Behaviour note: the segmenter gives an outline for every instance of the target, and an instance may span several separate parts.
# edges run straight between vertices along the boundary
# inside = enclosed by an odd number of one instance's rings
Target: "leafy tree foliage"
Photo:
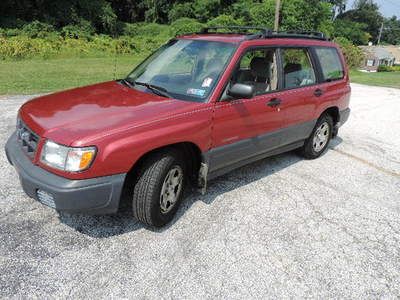
[[[349,68],[354,68],[359,67],[364,57],[362,50],[358,47],[353,45],[353,43],[349,40],[343,37],[339,37],[334,40],[336,43],[340,45],[341,49],[346,60],[347,64]]]
[[[354,44],[359,45],[367,45],[371,38],[371,35],[366,31],[367,25],[363,23],[359,23],[346,19],[336,19],[334,22],[334,26],[333,37],[344,37],[349,40],[351,40]]]
[[[40,38],[51,35],[55,32],[65,38],[89,39],[95,34],[107,34],[111,36],[128,35],[136,35],[142,26],[151,31],[162,28],[156,25],[144,25],[148,23],[167,24],[173,25],[172,31],[182,32],[191,28],[198,28],[199,24],[220,25],[254,25],[272,28],[274,20],[275,0],[0,0],[0,36],[14,36],[22,33],[26,36],[34,38]],[[352,10],[345,11],[347,0],[282,0],[280,23],[280,30],[315,30],[322,31],[334,37],[342,36],[356,44],[365,44],[369,41],[376,41],[382,22],[384,22],[382,41],[388,43],[400,43],[400,21],[396,17],[388,19],[383,18],[376,3],[372,0],[357,0]]]
[[[400,45],[400,19],[396,19],[398,18],[395,16],[392,17],[384,21],[384,28],[382,38],[382,40],[389,44]]]
[[[371,0],[357,0],[354,5],[354,9],[345,12],[338,17],[338,18],[354,22],[366,24],[366,30],[371,36],[374,43],[377,39],[381,25],[384,19],[380,12],[379,13],[379,8],[377,4]]]

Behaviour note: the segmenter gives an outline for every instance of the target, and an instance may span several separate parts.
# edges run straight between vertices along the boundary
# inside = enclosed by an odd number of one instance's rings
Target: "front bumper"
[[[75,213],[105,214],[116,212],[118,209],[123,186],[126,174],[120,174],[109,176],[79,180],[71,180],[51,173],[33,164],[21,148],[14,133],[9,139],[5,147],[6,154],[9,161],[15,168],[18,174],[23,189],[28,196],[40,202],[57,210]]]

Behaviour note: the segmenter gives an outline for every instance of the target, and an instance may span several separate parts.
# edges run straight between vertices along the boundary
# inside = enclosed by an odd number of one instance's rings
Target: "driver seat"
[[[270,77],[271,63],[264,58],[262,57],[253,57],[250,63],[250,69],[252,77],[252,81],[248,81],[244,82],[246,84],[253,85],[255,89],[255,93],[257,94],[261,94],[269,90],[270,86]]]

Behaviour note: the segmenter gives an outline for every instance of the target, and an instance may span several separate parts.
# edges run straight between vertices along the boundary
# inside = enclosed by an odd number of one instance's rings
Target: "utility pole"
[[[280,9],[280,2],[281,2],[280,0],[276,0],[275,15],[274,30],[276,33],[279,29],[279,25]]]
[[[378,37],[377,45],[379,45],[381,40],[383,30],[384,24],[384,22],[382,22],[382,25],[381,25]]]

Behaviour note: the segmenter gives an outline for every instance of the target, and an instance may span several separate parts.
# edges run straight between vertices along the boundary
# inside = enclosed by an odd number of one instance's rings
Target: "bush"
[[[137,23],[124,23],[122,30],[122,35],[130,36],[134,36],[138,34],[138,28],[141,26]]]
[[[165,35],[169,34],[168,33],[168,26],[155,23],[139,23],[137,24],[136,35],[148,36]]]
[[[0,36],[0,59],[14,59],[37,58],[64,57],[72,57],[99,56],[121,54],[128,54],[135,53],[148,54],[158,48],[169,39],[168,37],[160,35],[154,36],[122,36],[118,38],[113,38],[107,35],[93,35],[90,40],[79,38],[62,37],[50,38],[30,38],[26,36],[20,36],[5,38]]]
[[[59,52],[61,45],[61,40],[48,40],[36,38],[35,39],[24,36],[14,37],[5,39],[0,37],[0,57],[5,58],[15,58],[17,59],[24,58],[41,57],[46,58],[54,55]]]
[[[352,42],[347,39],[342,37],[339,37],[334,39],[334,43],[335,42],[339,45],[342,50],[344,56],[349,67],[350,68],[355,68],[359,67],[361,63],[364,59],[364,54],[360,48],[352,44]]]
[[[388,66],[382,65],[378,67],[378,72],[400,72],[400,66]]]
[[[193,19],[187,18],[181,18],[171,23],[170,30],[169,32],[171,36],[175,36],[182,35],[186,33],[200,32],[204,25]]]
[[[127,36],[136,36],[134,37],[141,36],[147,36],[151,37],[160,36],[169,36],[169,30],[167,25],[162,25],[155,23],[124,23],[122,30],[122,35]]]
[[[10,28],[12,29],[6,28],[0,28],[0,37],[6,38],[4,37],[10,37],[17,36],[22,34],[20,29]]]
[[[61,30],[61,36],[65,38],[72,38],[77,39],[81,38],[89,40],[93,35],[95,31],[95,30],[90,22],[85,20],[81,20],[79,24],[74,25],[70,25],[64,26]]]
[[[43,23],[38,21],[34,21],[32,22],[27,24],[22,27],[21,33],[31,38],[43,38],[47,37],[52,34],[55,34],[55,30],[53,26],[46,23]]]

